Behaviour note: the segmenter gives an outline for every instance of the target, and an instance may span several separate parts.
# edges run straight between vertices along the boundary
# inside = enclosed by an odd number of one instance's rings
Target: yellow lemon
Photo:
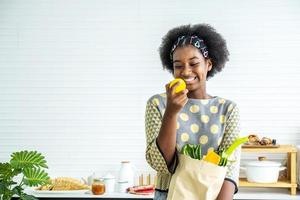
[[[171,81],[169,86],[170,88],[178,82],[179,82],[179,84],[175,89],[175,93],[178,93],[186,89],[186,84],[183,79],[178,78],[174,79],[173,81]]]

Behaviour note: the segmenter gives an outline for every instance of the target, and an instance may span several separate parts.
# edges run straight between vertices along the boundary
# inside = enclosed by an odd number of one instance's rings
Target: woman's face
[[[177,78],[181,78],[185,80],[189,92],[197,90],[203,88],[203,86],[205,87],[207,72],[211,70],[212,66],[210,59],[205,59],[198,49],[191,45],[187,45],[189,46],[175,48],[176,49],[173,54],[173,61],[174,77]]]

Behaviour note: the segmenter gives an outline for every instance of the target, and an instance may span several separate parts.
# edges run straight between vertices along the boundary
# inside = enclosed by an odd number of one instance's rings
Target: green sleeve
[[[221,151],[227,149],[240,135],[240,124],[239,113],[239,109],[235,106],[226,118],[225,130],[223,138],[219,148]],[[240,159],[241,153],[241,147],[238,147],[229,158],[229,163],[228,161],[227,168],[226,179],[229,179],[235,182],[235,186],[237,187],[239,180]],[[236,187],[236,191],[237,193],[237,189]]]
[[[152,168],[158,172],[163,173],[169,173],[167,165],[165,160],[156,142],[156,139],[159,133],[161,127],[162,119],[161,115],[157,107],[150,101],[147,102],[145,117],[145,121],[146,141],[146,159],[148,163]]]

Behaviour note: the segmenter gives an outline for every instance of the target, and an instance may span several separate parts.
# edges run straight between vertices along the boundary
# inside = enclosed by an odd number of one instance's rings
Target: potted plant
[[[11,161],[4,163],[0,163],[0,200],[10,200],[13,196],[18,197],[23,200],[38,200],[34,196],[26,194],[24,191],[24,186],[28,186],[30,187],[37,186],[49,183],[50,179],[47,173],[43,168],[48,168],[44,156],[36,151],[22,151],[18,152],[11,153]],[[21,181],[15,183],[14,176],[21,176]]]

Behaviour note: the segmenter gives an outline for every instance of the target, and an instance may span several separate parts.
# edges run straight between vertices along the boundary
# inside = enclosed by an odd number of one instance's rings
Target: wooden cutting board
[[[243,147],[241,148],[278,148],[281,146],[279,145],[249,145],[245,144],[241,146]]]

